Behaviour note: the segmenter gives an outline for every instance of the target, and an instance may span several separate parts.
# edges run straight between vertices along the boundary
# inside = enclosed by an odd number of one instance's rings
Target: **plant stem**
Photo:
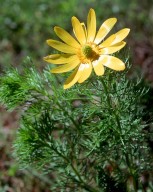
[[[129,171],[133,178],[133,188],[135,192],[137,192],[137,187],[136,182],[137,184],[135,176],[132,170],[131,165],[129,158],[129,154],[126,151],[126,147],[124,141],[122,137],[122,129],[120,121],[118,115],[112,110],[112,106],[110,96],[106,85],[103,79],[101,79],[101,81],[103,85],[104,90],[107,97],[107,103],[109,108],[110,114],[114,115],[116,122],[118,126],[118,130],[117,132],[121,141],[121,144],[122,142],[124,152],[125,158],[126,163],[129,169]]]
[[[85,189],[90,192],[100,192],[99,190],[95,189],[91,186],[89,185],[83,180],[78,171],[70,160],[55,148],[51,148],[61,157],[69,164],[70,164],[71,167],[73,171],[77,177],[79,181],[76,182],[80,183],[81,187]],[[77,124],[77,123],[69,114],[67,110],[65,110],[65,109],[59,102],[57,98],[56,102],[57,101],[56,103],[58,107],[62,109],[62,110],[70,119],[72,123],[73,123],[77,130],[78,131],[80,132],[79,128],[79,124]],[[49,97],[47,98],[51,98],[52,99],[50,95],[45,92],[43,92],[43,95]]]
[[[91,186],[89,185],[83,180],[78,171],[69,159],[60,152],[55,148],[51,148],[61,157],[69,164],[70,164],[71,167],[73,171],[77,177],[79,181],[77,182],[81,184],[81,188],[82,187],[90,192],[101,192],[99,190],[95,189]]]

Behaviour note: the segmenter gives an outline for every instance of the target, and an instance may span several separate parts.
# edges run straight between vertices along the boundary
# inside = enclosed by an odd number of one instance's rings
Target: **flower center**
[[[100,54],[99,55],[99,50],[98,46],[92,43],[88,43],[88,44],[83,45],[80,49],[78,53],[78,56],[82,64],[83,63],[88,63],[98,59]]]
[[[93,53],[93,52],[92,48],[88,45],[84,45],[82,48],[82,52],[87,59],[90,59],[92,57]]]

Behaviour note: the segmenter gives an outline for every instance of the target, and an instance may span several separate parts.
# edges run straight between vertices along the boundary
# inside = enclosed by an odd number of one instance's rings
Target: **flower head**
[[[61,64],[61,65],[51,70],[52,73],[62,73],[75,69],[72,73],[68,78],[64,84],[64,89],[70,88],[72,86],[76,83],[82,83],[90,76],[93,68],[96,75],[100,76],[104,74],[104,66],[112,69],[118,71],[125,70],[125,64],[119,59],[113,56],[109,55],[114,53],[118,51],[123,48],[127,44],[123,41],[131,29],[125,28],[112,35],[105,40],[104,39],[113,27],[118,20],[115,18],[109,18],[102,24],[97,33],[96,32],[96,15],[94,10],[90,9],[87,19],[87,28],[85,24],[80,22],[76,17],[72,17],[72,25],[74,34],[76,38],[72,37],[68,32],[61,28],[56,26],[54,30],[56,34],[62,41],[62,42],[55,40],[51,39],[47,40],[47,44],[61,52],[58,54],[54,54],[44,57],[44,60],[50,63],[55,64]]]

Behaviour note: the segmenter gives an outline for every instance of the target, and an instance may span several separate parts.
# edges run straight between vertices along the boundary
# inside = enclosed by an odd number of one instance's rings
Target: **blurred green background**
[[[43,61],[42,58],[52,52],[52,49],[46,45],[45,40],[51,38],[57,38],[54,33],[53,28],[56,24],[57,25],[65,29],[71,33],[72,32],[71,21],[71,16],[76,16],[82,21],[86,22],[87,14],[90,8],[94,8],[97,16],[97,26],[99,27],[106,18],[115,17],[118,19],[114,32],[125,27],[132,29],[127,40],[128,47],[130,48],[131,58],[133,69],[143,75],[147,81],[153,82],[153,0],[82,0],[34,0],[0,0],[0,74],[3,75],[3,72],[11,66],[16,67],[22,71],[23,70],[24,62],[27,56],[31,57],[33,62],[40,71],[48,65],[48,64]],[[12,148],[12,142],[14,138],[15,132],[18,125],[19,114],[15,112],[7,113],[5,109],[1,105],[0,110],[0,192],[38,192],[40,191],[49,192],[49,177],[45,176],[41,177],[39,173],[35,170],[20,171],[17,163],[12,156],[13,151]]]

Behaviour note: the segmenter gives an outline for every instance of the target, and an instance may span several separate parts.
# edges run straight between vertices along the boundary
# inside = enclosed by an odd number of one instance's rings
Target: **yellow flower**
[[[96,32],[96,15],[94,10],[90,9],[87,19],[87,28],[84,23],[80,23],[80,22],[76,17],[72,16],[72,21],[73,31],[76,39],[71,36],[68,32],[61,28],[56,26],[54,30],[56,34],[63,42],[50,39],[46,41],[48,45],[63,53],[49,55],[43,58],[44,60],[50,63],[55,64],[63,64],[58,67],[51,70],[52,73],[63,73],[75,69],[66,81],[64,85],[64,89],[70,88],[72,86],[76,83],[81,83],[85,81],[91,74],[93,68],[96,75],[100,76],[104,74],[104,66],[105,66],[117,71],[125,70],[125,64],[119,59],[113,56],[108,55],[112,54],[118,51],[124,47],[126,43],[122,40],[129,34],[130,29],[125,28],[112,35],[104,41],[104,39],[113,27],[118,20],[115,18],[109,18],[102,24],[97,33]]]

